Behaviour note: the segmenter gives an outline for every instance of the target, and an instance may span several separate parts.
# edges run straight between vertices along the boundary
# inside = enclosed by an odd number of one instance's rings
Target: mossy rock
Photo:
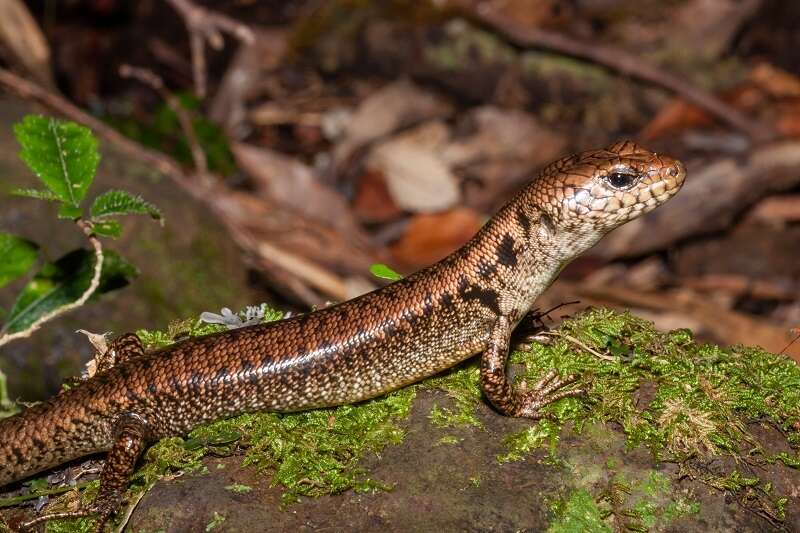
[[[547,408],[552,418],[537,422],[500,416],[480,396],[476,360],[413,387],[359,405],[291,414],[266,413],[243,416],[201,427],[185,438],[166,439],[149,450],[130,485],[133,498],[149,487],[127,523],[128,531],[238,531],[289,530],[425,530],[676,531],[800,529],[800,431],[800,368],[790,360],[752,348],[696,344],[687,330],[659,333],[646,320],[605,310],[591,310],[565,322],[551,335],[554,342],[512,355],[517,380],[535,381],[551,367],[563,374],[579,373],[586,397],[563,399]],[[91,521],[52,523],[48,531],[83,531]],[[218,328],[192,321],[171,329],[201,334]],[[163,333],[140,332],[151,345],[169,342]],[[51,511],[65,505],[66,496],[52,502]]]

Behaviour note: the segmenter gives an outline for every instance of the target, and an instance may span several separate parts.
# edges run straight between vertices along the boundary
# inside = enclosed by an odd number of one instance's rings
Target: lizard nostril
[[[669,169],[668,174],[673,177],[677,177],[679,173],[679,169],[678,169],[677,165],[672,165]]]

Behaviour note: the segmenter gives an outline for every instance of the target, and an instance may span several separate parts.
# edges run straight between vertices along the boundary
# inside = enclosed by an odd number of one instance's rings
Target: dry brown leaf
[[[448,116],[452,111],[451,105],[432,93],[424,90],[407,80],[400,80],[389,84],[364,99],[352,115],[348,119],[343,140],[336,147],[334,151],[335,162],[343,162],[357,149],[391,133],[399,128],[428,119]]]
[[[209,114],[214,122],[221,125],[228,131],[240,135],[247,112],[246,101],[255,87],[265,79],[265,73],[275,69],[283,60],[288,49],[288,30],[278,29],[256,28],[254,31],[255,39],[253,43],[239,47],[222,80],[219,88],[212,101]]]
[[[238,164],[253,180],[257,189],[277,203],[291,208],[301,215],[327,224],[346,234],[359,235],[361,232],[349,209],[347,202],[339,193],[317,179],[310,167],[296,159],[268,149],[242,143],[232,143],[231,148]]]
[[[353,202],[352,208],[356,217],[364,223],[378,223],[387,222],[401,216],[403,212],[392,199],[382,174],[374,172],[365,172],[359,180],[356,193]]]
[[[565,138],[542,126],[533,115],[520,110],[505,109],[489,106],[483,106],[471,110],[467,118],[474,131],[469,135],[454,139],[444,148],[442,156],[445,161],[453,165],[462,166],[492,160],[520,161],[527,165],[553,160],[565,146]]]
[[[768,197],[759,202],[749,214],[749,217],[755,220],[774,224],[783,225],[794,222],[800,222],[800,194],[787,194]]]
[[[434,214],[417,215],[411,221],[404,234],[396,244],[391,247],[391,251],[397,261],[403,268],[413,270],[429,265],[443,258],[469,240],[480,228],[482,224],[481,216],[474,210],[467,208],[457,208],[450,211]]]
[[[773,65],[763,62],[754,67],[749,73],[745,81],[719,95],[722,100],[736,109],[749,114],[762,115],[769,121],[773,122],[779,132],[787,136],[800,136],[800,78]],[[694,128],[705,128],[711,126],[714,122],[713,118],[703,110],[677,97],[663,107],[641,132],[640,137],[644,140],[651,140],[672,133]]]
[[[437,212],[451,207],[459,203],[460,193],[457,178],[451,171],[449,166],[442,158],[442,149],[446,142],[449,134],[447,126],[443,123],[437,121],[425,124],[374,148],[367,159],[368,168],[383,175],[391,197],[400,208],[413,212]]]
[[[641,130],[639,137],[644,141],[652,140],[673,132],[680,131],[691,128],[707,127],[713,124],[713,119],[704,111],[680,98],[677,98],[672,100],[659,110],[653,119]]]
[[[752,69],[748,77],[754,84],[775,98],[800,98],[800,78],[774,65],[765,62],[761,62]]]
[[[562,155],[566,145],[566,137],[541,125],[533,115],[522,111],[483,106],[470,110],[455,128],[456,132],[469,132],[456,135],[442,152],[442,157],[456,169],[461,177],[469,177],[468,186],[464,192],[466,205],[483,211],[490,211],[509,193],[518,187],[519,183],[531,178],[535,169]]]
[[[784,102],[775,106],[775,125],[777,130],[784,135],[788,137],[800,137],[800,98],[796,98],[790,101]]]

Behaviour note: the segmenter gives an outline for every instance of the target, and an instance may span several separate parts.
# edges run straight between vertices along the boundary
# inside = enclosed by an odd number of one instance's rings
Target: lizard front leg
[[[512,330],[508,317],[500,316],[492,327],[486,348],[482,355],[480,372],[482,389],[489,400],[501,413],[510,416],[537,419],[543,416],[539,411],[540,408],[562,398],[582,395],[584,391],[579,389],[559,390],[577,381],[576,375],[561,379],[555,370],[550,371],[529,391],[515,391],[506,374],[506,367]]]
[[[123,492],[127,486],[128,480],[134,470],[135,464],[146,444],[147,438],[147,426],[141,418],[132,414],[125,414],[117,421],[114,427],[114,440],[103,467],[100,477],[100,488],[96,499],[90,504],[77,511],[45,514],[21,525],[22,531],[31,531],[36,525],[53,519],[78,518],[94,515],[98,516],[94,531],[99,532],[117,509]]]

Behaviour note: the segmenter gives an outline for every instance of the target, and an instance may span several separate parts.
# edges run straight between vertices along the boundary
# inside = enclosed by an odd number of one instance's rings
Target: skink
[[[98,515],[98,531],[115,511],[138,457],[149,443],[168,436],[181,435],[203,423],[252,411],[295,411],[355,402],[378,396],[440,372],[477,353],[482,353],[480,369],[483,392],[498,411],[509,416],[537,418],[541,407],[563,397],[579,394],[581,390],[567,387],[577,379],[549,373],[529,391],[515,391],[506,376],[505,367],[511,333],[563,267],[613,229],[656,208],[674,195],[684,183],[685,169],[680,162],[624,140],[605,149],[581,153],[551,163],[514,198],[497,212],[467,244],[441,261],[402,280],[352,300],[325,309],[276,322],[252,326],[187,340],[146,354],[136,335],[126,334],[112,343],[116,364],[77,386],[0,423],[0,487],[82,456],[108,451],[96,500],[78,511],[40,516],[24,525],[25,529],[52,518]]]

